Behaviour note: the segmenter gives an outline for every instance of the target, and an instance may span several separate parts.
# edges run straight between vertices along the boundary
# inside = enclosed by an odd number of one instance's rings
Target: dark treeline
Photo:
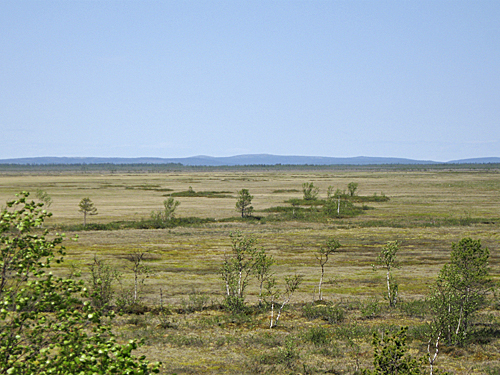
[[[229,166],[193,166],[176,163],[157,164],[149,163],[125,164],[97,163],[95,164],[0,164],[0,173],[21,173],[25,172],[34,173],[61,173],[65,172],[80,173],[153,173],[176,172],[192,172],[218,171],[222,172],[247,171],[338,171],[352,170],[363,171],[382,171],[386,170],[393,171],[452,171],[456,170],[465,171],[469,170],[474,171],[487,171],[489,170],[497,172],[500,168],[500,163],[468,164],[383,164],[359,165],[349,165],[345,164],[339,165],[280,164],[270,165],[259,164],[253,165]]]

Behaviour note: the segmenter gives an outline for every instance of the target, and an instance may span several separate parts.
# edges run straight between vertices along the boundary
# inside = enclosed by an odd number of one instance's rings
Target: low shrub
[[[345,310],[342,305],[329,302],[325,304],[320,305],[312,304],[306,304],[303,308],[302,312],[304,317],[310,320],[318,319],[322,319],[330,324],[337,324],[341,322],[345,319]]]
[[[331,333],[325,328],[320,326],[318,327],[312,327],[307,331],[305,332],[304,337],[303,337],[305,341],[310,342],[317,346],[320,346],[328,344],[331,342]]]
[[[382,308],[378,300],[378,299],[375,298],[361,304],[360,307],[361,316],[366,319],[369,319],[374,318],[380,316],[381,312],[382,312]]]

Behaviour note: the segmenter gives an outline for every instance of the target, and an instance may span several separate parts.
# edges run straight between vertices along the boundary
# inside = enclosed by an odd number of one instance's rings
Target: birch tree
[[[221,277],[225,284],[225,290],[226,294],[225,303],[227,308],[231,311],[240,311],[244,309],[245,303],[245,291],[249,281],[254,275],[257,263],[256,260],[257,256],[256,239],[244,236],[240,231],[230,233],[231,243],[231,251],[229,255],[226,255],[222,266],[220,270]]]
[[[267,293],[271,297],[270,304],[271,308],[270,321],[270,327],[271,329],[277,326],[280,318],[282,314],[284,308],[290,301],[293,295],[298,288],[302,281],[303,277],[302,275],[295,275],[293,276],[285,276],[285,285],[283,290],[278,289],[275,278],[272,278],[267,281],[267,287],[266,285]],[[279,305],[279,307],[275,315],[275,305]],[[281,297],[282,301],[278,302]]]
[[[386,270],[387,297],[390,307],[395,307],[397,303],[398,291],[398,285],[391,273],[392,268],[399,268],[399,264],[396,260],[396,256],[399,249],[399,243],[396,241],[389,241],[382,249],[377,259],[377,264]]]
[[[324,271],[325,266],[329,259],[329,256],[335,252],[341,245],[336,239],[332,238],[327,240],[325,246],[320,247],[317,252],[316,257],[318,261],[321,268],[321,274],[319,283],[318,288],[319,299],[321,302],[322,298],[322,286],[324,275]]]
[[[488,268],[489,252],[488,248],[482,247],[480,240],[474,240],[470,238],[464,238],[457,243],[453,243],[449,263],[443,266],[439,274],[430,299],[434,317],[434,324],[436,331],[442,332],[444,338],[450,345],[460,345],[464,343],[471,329],[473,316],[486,304],[486,295],[492,286]]]

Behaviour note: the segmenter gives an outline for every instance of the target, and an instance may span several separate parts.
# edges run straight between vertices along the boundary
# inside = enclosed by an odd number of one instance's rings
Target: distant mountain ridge
[[[61,164],[168,164],[173,163],[188,166],[231,166],[254,165],[274,165],[278,164],[287,165],[372,165],[395,164],[473,164],[500,163],[500,157],[491,157],[455,160],[446,162],[439,162],[428,160],[418,160],[401,158],[381,157],[368,157],[364,156],[343,158],[335,157],[303,156],[291,156],[264,154],[248,154],[225,157],[213,157],[204,155],[182,158],[161,158],[149,157],[127,158],[101,157],[39,157],[23,158],[1,159],[0,164],[23,164],[38,165]]]

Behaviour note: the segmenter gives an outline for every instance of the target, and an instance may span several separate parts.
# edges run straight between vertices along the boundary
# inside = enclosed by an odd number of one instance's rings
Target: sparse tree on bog
[[[245,291],[249,281],[255,274],[258,253],[256,247],[256,238],[247,237],[238,231],[230,234],[231,240],[231,253],[225,257],[223,264],[220,271],[221,277],[225,283],[226,295],[226,299],[225,303],[227,308],[231,311],[235,312],[244,310],[245,304]]]
[[[151,219],[155,222],[156,225],[161,226],[169,223],[175,216],[175,212],[176,208],[180,205],[180,202],[176,200],[172,197],[170,197],[163,201],[163,209],[156,211],[152,211],[151,215]]]
[[[102,260],[97,258],[95,254],[93,262],[89,267],[90,275],[89,285],[91,301],[94,307],[98,309],[108,309],[114,294],[112,286],[115,281],[119,281],[120,275],[118,271]]]
[[[377,259],[377,264],[386,270],[387,296],[389,303],[389,307],[395,307],[397,303],[398,293],[398,286],[397,282],[393,278],[391,272],[392,268],[399,268],[399,264],[396,260],[396,256],[399,249],[399,243],[396,241],[389,241],[382,249]]]
[[[292,276],[285,276],[285,281],[284,290],[277,289],[276,280],[273,276],[266,281],[266,286],[267,294],[271,299],[269,303],[271,307],[270,320],[270,327],[271,329],[277,326],[282,313],[284,308],[290,301],[292,297],[295,292],[299,287],[303,279],[303,275],[296,275]],[[282,299],[280,306],[275,317],[275,305],[280,303],[276,302],[279,298],[283,298]]]
[[[439,340],[440,335],[451,345],[460,345],[464,343],[471,329],[473,316],[485,305],[487,292],[491,290],[491,283],[488,266],[489,252],[488,248],[482,247],[480,240],[474,240],[470,238],[465,238],[457,243],[453,243],[449,263],[442,268],[438,276],[437,281],[430,299],[434,317],[434,327]]]
[[[251,202],[254,196],[250,195],[250,194],[248,189],[243,189],[238,192],[238,195],[236,205],[236,210],[240,212],[242,218],[247,217],[251,215],[253,211],[253,207],[251,206]]]
[[[308,183],[307,182],[302,184],[303,195],[303,199],[307,201],[314,200],[316,200],[318,196],[319,192],[319,188],[315,187],[313,183],[312,182]]]
[[[275,261],[271,255],[267,255],[263,247],[260,250],[256,252],[255,257],[255,274],[259,284],[259,304],[263,303],[262,302],[262,295],[264,283],[271,278],[271,268]]]
[[[328,262],[329,256],[335,252],[341,245],[336,239],[331,238],[326,242],[325,246],[319,247],[321,248],[317,251],[316,258],[320,264],[321,270],[321,275],[319,284],[318,288],[319,298],[320,302],[322,299],[322,285],[324,274],[324,265]]]
[[[82,198],[82,199],[79,204],[79,212],[83,213],[84,217],[84,220],[83,225],[86,226],[87,216],[88,215],[96,215],[98,214],[97,209],[94,205],[94,204],[89,197],[85,197],[87,198]]]
[[[348,185],[348,188],[349,194],[352,198],[354,196],[356,191],[358,187],[358,183],[352,182],[351,181]]]
[[[137,304],[139,288],[142,284],[144,284],[145,279],[151,274],[151,269],[143,263],[147,257],[147,253],[142,251],[136,250],[126,256],[125,258],[132,263],[131,269],[134,274],[134,279],[133,302]]]
[[[173,200],[175,199],[171,197],[166,200],[164,200],[163,205],[164,205],[163,216],[163,221],[168,221],[175,217],[175,212],[176,208],[180,205],[179,201]]]

